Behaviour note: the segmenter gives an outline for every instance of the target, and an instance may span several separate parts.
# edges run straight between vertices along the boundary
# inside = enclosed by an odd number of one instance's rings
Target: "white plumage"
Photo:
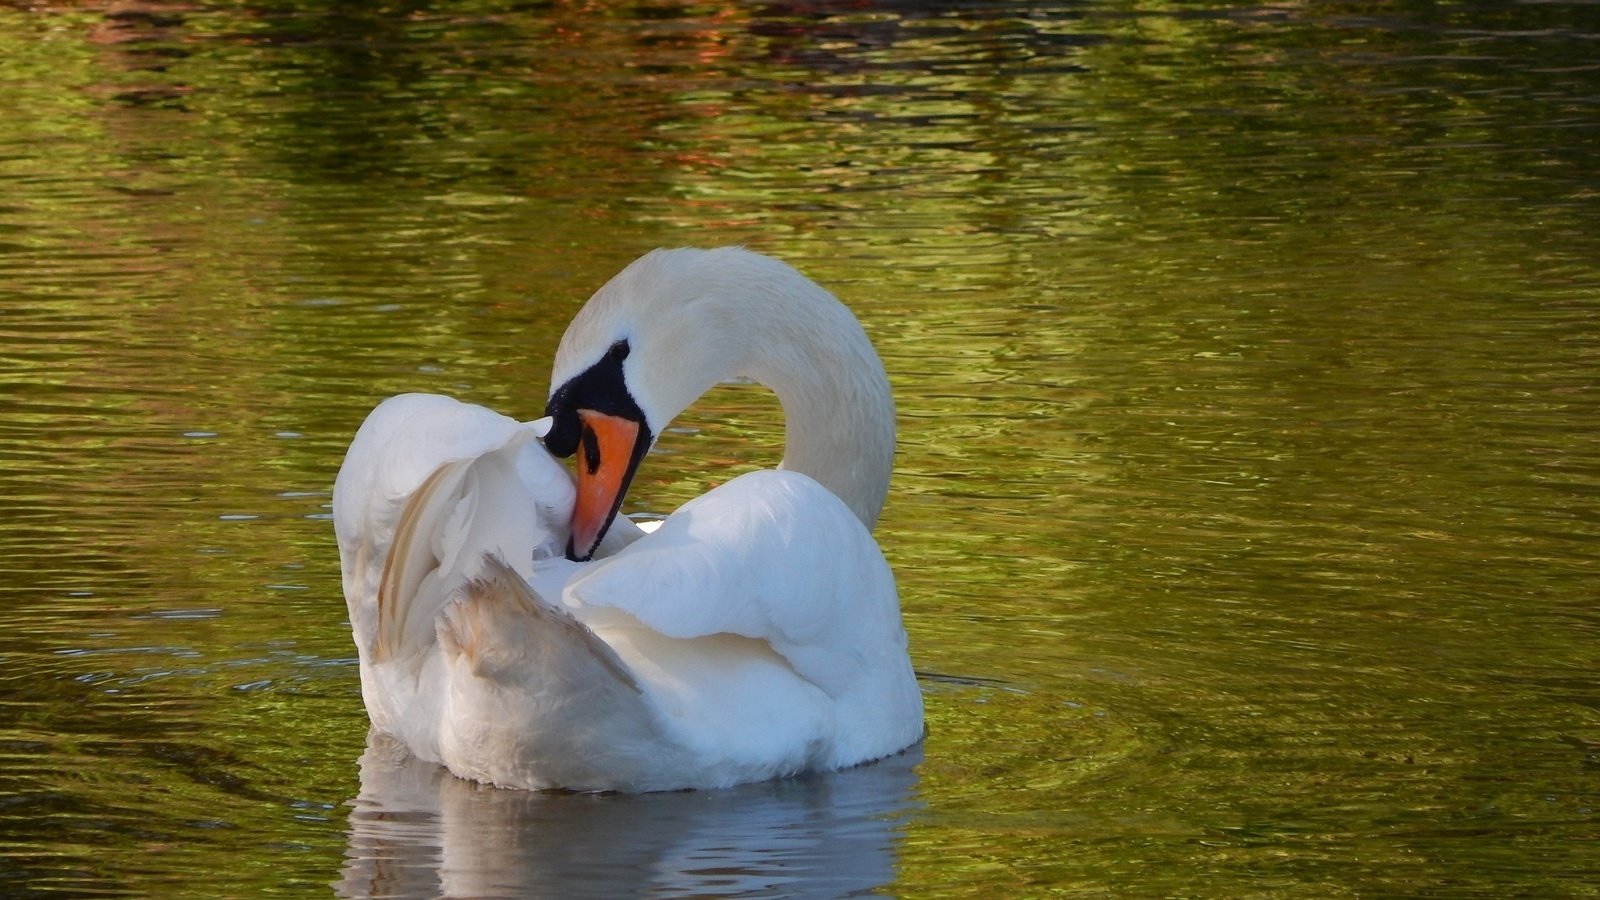
[[[782,263],[740,250],[655,252],[636,262],[593,297],[561,343],[552,391],[604,363],[608,349],[629,342],[621,382],[651,436],[716,379],[752,377],[778,392],[789,420],[789,446],[783,467],[741,475],[684,505],[648,536],[618,517],[589,563],[565,558],[576,501],[572,477],[538,440],[534,426],[440,396],[405,394],[380,403],[357,433],[334,486],[334,515],[366,702],[374,727],[460,776],[507,787],[637,791],[720,786],[858,764],[901,751],[922,736],[921,700],[907,654],[892,575],[867,527],[881,506],[894,433],[886,379],[863,333],[837,301]]]

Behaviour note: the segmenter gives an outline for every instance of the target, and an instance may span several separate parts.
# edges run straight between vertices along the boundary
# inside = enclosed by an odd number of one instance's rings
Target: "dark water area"
[[[0,806],[0,894],[460,896],[1597,896],[1600,880],[1600,9],[1591,3],[259,3],[0,4]],[[556,340],[590,291],[650,247],[732,243],[785,258],[853,307],[880,350],[895,388],[901,447],[878,538],[895,569],[930,728],[919,754],[867,769],[706,794],[595,797],[486,791],[369,745],[328,512],[332,479],[355,427],[380,398],[403,391],[439,391],[529,419],[542,408]],[[781,454],[781,413],[757,387],[715,390],[665,435],[635,481],[629,507],[659,513]]]

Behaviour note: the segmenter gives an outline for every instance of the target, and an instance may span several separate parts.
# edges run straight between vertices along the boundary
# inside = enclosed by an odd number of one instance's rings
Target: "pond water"
[[[766,2],[116,3],[0,5],[0,634],[0,892],[8,895],[905,896],[1594,896],[1600,880],[1600,23],[1589,3]],[[461,783],[368,741],[328,513],[330,485],[351,434],[374,402],[402,390],[440,391],[529,418],[542,408],[552,354],[565,322],[599,283],[651,246],[742,244],[785,258],[853,306],[880,348],[896,391],[901,438],[896,477],[878,536],[896,571],[930,731],[920,752],[874,767],[728,791],[628,797],[498,792]],[[777,404],[755,387],[725,387],[681,419],[641,470],[629,507],[662,513],[733,473],[773,463],[781,443]]]

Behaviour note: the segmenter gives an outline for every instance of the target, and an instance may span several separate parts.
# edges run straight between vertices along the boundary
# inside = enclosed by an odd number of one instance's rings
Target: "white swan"
[[[335,483],[333,505],[347,602],[359,654],[363,695],[374,727],[461,777],[507,787],[639,791],[726,786],[807,771],[843,768],[894,754],[921,739],[923,706],[907,653],[892,576],[870,532],[886,494],[894,440],[893,409],[882,365],[855,319],[837,300],[784,263],[739,249],[654,251],[631,264],[594,295],[571,323],[557,351],[545,421],[525,424],[445,397],[410,394],[383,401],[357,432]],[[744,474],[687,503],[648,536],[616,513],[634,471],[668,422],[715,383],[750,378],[775,390],[787,417],[787,448],[779,469]],[[576,484],[550,453],[578,456]]]

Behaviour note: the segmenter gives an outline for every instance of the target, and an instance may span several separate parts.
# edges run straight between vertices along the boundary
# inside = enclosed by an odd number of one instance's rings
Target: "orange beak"
[[[571,521],[567,556],[576,561],[589,560],[614,519],[645,448],[640,443],[642,429],[640,423],[632,419],[579,408],[577,414],[581,428],[578,452],[576,501]]]

